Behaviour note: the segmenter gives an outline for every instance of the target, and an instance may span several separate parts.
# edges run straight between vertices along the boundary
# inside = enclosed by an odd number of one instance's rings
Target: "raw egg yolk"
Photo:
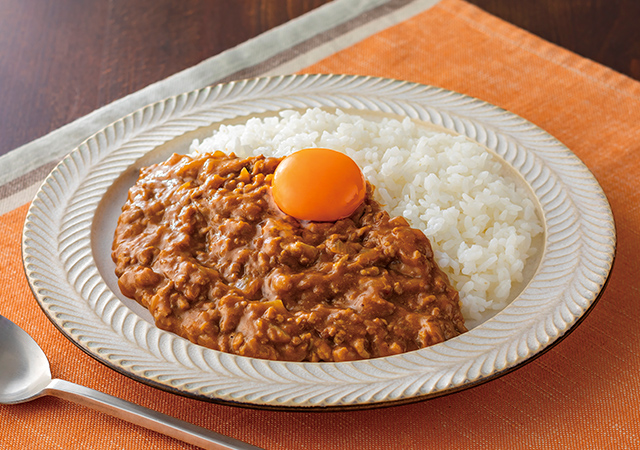
[[[308,148],[296,152],[283,159],[275,170],[272,185],[272,193],[276,204],[283,212],[300,220],[327,222],[335,221],[350,216],[364,200],[366,189],[364,177],[360,169],[352,159],[344,154],[333,150],[321,148]]]

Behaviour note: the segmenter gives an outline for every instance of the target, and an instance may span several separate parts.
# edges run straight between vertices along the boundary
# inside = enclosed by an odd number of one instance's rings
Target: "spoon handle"
[[[220,450],[255,450],[260,448],[197,426],[121,399],[74,383],[59,379],[54,379],[47,387],[44,394],[53,396],[78,403],[121,419],[205,449]]]

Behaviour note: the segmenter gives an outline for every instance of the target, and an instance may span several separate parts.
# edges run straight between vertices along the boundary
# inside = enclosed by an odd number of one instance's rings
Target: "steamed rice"
[[[306,147],[326,147],[346,153],[361,167],[367,180],[374,185],[376,198],[392,216],[404,216],[412,226],[423,231],[431,241],[437,261],[460,294],[463,314],[469,329],[484,321],[506,306],[523,277],[526,261],[537,251],[531,242],[543,230],[533,203],[523,188],[502,176],[500,162],[482,146],[465,138],[422,126],[407,118],[401,121],[389,118],[370,120],[338,110],[334,113],[316,108],[301,112],[290,110],[280,112],[279,117],[253,118],[241,125],[221,126],[211,137],[192,143],[191,150],[195,152],[210,152],[221,150],[243,157],[262,154],[269,156],[284,156]]]

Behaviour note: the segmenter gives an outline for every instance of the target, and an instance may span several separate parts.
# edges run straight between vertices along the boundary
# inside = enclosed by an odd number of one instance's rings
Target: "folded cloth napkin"
[[[640,443],[638,374],[640,370],[640,342],[636,337],[640,316],[636,303],[640,286],[638,249],[640,245],[638,229],[640,178],[640,83],[544,41],[461,0],[434,1],[388,1],[348,19],[352,21],[318,34],[312,41],[298,43],[258,68],[237,70],[235,74],[250,75],[285,70],[309,73],[341,73],[389,77],[440,86],[485,100],[524,117],[554,135],[582,159],[601,184],[611,204],[617,226],[618,246],[616,263],[604,295],[588,317],[557,346],[518,370],[479,386],[447,396],[413,404],[363,411],[320,413],[264,411],[211,404],[172,395],[134,381],[100,365],[66,340],[42,314],[31,294],[22,269],[20,239],[27,208],[20,195],[45,177],[48,166],[3,185],[6,213],[0,217],[0,313],[19,324],[37,340],[50,359],[54,376],[89,386],[268,449],[387,449],[462,448],[473,449],[638,448]],[[62,400],[45,398],[24,405],[0,406],[0,449],[191,448],[186,444]]]

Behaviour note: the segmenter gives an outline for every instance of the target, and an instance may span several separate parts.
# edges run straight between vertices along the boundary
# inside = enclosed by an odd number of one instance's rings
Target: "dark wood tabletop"
[[[84,0],[0,0],[0,156],[104,105],[206,59],[331,1],[327,0]],[[640,81],[640,0],[467,0],[491,13],[552,42]]]

